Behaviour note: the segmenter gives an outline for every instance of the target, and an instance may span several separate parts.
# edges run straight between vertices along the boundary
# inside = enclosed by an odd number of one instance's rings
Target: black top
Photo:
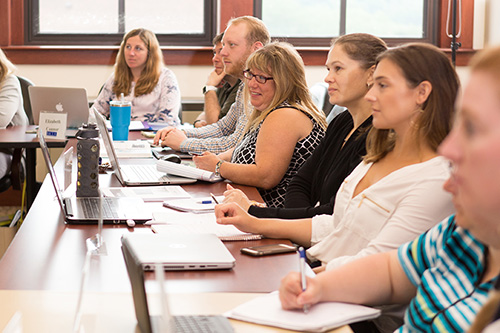
[[[221,87],[217,89],[216,93],[219,105],[221,107],[219,115],[219,119],[223,118],[228,112],[231,107],[235,101],[237,92],[241,82],[239,78],[236,83],[232,86],[227,82]]]
[[[346,144],[342,147],[345,138],[350,132],[354,126],[352,118],[349,112],[342,112],[329,125],[325,136],[313,153],[295,175],[288,186],[285,198],[285,208],[279,208],[251,206],[248,211],[252,215],[259,217],[273,217],[291,219],[305,218],[323,214],[332,214],[336,193],[343,181],[361,161],[366,152],[366,137],[372,121],[371,116],[352,134]]]

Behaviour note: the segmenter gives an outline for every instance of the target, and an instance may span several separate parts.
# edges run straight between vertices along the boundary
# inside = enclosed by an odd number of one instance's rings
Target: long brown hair
[[[131,89],[133,78],[132,72],[126,63],[124,52],[126,44],[129,38],[136,36],[139,36],[147,48],[148,54],[144,70],[137,82],[134,90],[135,96],[139,96],[147,94],[153,91],[158,82],[163,66],[164,66],[163,57],[159,44],[155,34],[149,30],[140,28],[129,31],[125,36],[124,36],[116,59],[114,77],[113,92],[118,96],[123,92],[125,96],[129,94]]]
[[[284,102],[284,101],[308,114],[325,129],[327,125],[323,111],[319,111],[312,101],[308,88],[305,76],[305,70],[303,60],[291,44],[283,42],[273,42],[254,52],[247,60],[246,66],[250,69],[262,71],[268,75],[273,77],[276,89],[272,100],[267,109],[260,112],[253,109],[249,117],[245,132],[256,128],[261,121],[268,115],[270,111]],[[248,85],[245,85],[244,92],[246,108],[248,106],[249,94],[249,90]]]
[[[437,151],[439,145],[450,131],[454,112],[454,105],[460,85],[458,77],[450,61],[443,52],[431,44],[413,43],[388,50],[380,55],[377,60],[377,65],[382,59],[387,59],[397,66],[403,74],[409,87],[414,88],[424,81],[430,82],[432,89],[427,99],[421,106],[421,111],[414,124],[416,131],[416,138],[418,142],[425,142],[433,151]],[[364,158],[364,162],[377,162],[393,149],[395,144],[395,134],[393,130],[372,128],[367,137],[367,154]]]

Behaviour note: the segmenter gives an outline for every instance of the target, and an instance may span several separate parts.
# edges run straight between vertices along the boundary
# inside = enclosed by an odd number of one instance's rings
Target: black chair
[[[31,104],[30,100],[29,95],[28,87],[34,85],[34,83],[28,79],[20,76],[17,76],[18,79],[20,83],[24,104],[24,109],[28,117],[30,125],[34,125],[34,121],[33,116]]]
[[[15,148],[12,152],[13,157],[11,162],[10,169],[0,180],[0,192],[3,192],[7,190],[11,187],[16,190],[21,190],[22,186],[25,176],[25,171],[23,163],[23,149],[19,148]],[[34,124],[34,122],[30,100],[29,96],[28,87],[34,85],[31,81],[23,77],[17,76],[21,86],[21,90],[24,104],[24,109],[28,118],[30,126]]]

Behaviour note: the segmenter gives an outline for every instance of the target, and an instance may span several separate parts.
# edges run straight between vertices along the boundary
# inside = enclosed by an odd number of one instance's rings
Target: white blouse
[[[312,220],[312,236],[311,241],[313,245],[307,252],[309,257],[313,257],[327,265],[326,270],[334,268],[361,257],[398,248],[402,244],[413,239],[433,226],[446,217],[454,212],[451,195],[443,190],[443,185],[449,176],[449,163],[444,157],[436,157],[424,162],[407,166],[391,173],[353,197],[354,189],[371,167],[372,163],[361,162],[345,180],[337,193],[333,215],[325,215],[315,216]]]
[[[175,74],[167,68],[163,68],[157,84],[151,93],[136,97],[134,93],[136,83],[132,83],[131,93],[125,97],[125,101],[132,101],[131,116],[131,120],[135,120],[153,122],[162,122],[169,126],[180,126],[179,112],[181,105],[181,97],[180,92]],[[112,91],[114,80],[114,74],[112,74],[105,83],[101,92],[95,101],[94,106],[100,112],[109,118],[109,102],[120,98]]]

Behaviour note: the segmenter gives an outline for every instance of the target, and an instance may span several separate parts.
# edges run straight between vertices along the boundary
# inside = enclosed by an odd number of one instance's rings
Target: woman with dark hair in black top
[[[224,202],[236,202],[251,214],[258,217],[273,217],[290,219],[311,217],[322,214],[332,214],[336,193],[342,182],[361,161],[362,156],[366,154],[365,142],[367,132],[371,125],[371,106],[364,98],[370,86],[377,56],[387,49],[383,40],[368,34],[359,33],[346,35],[333,40],[326,64],[328,73],[324,81],[328,83],[328,91],[330,103],[347,107],[348,111],[340,114],[330,123],[325,136],[312,155],[304,164],[291,181],[287,189],[283,208],[266,207],[262,204],[253,203],[239,190],[233,189],[229,184]]]

